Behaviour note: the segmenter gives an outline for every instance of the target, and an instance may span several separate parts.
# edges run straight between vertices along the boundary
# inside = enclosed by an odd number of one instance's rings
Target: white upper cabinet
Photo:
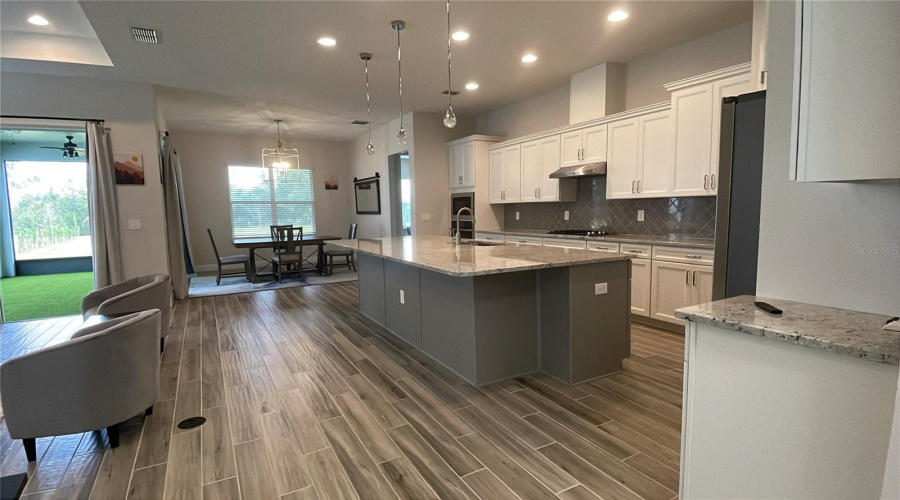
[[[897,97],[897,88],[900,83],[900,2],[823,2],[802,0],[797,2],[793,116],[790,179],[802,182],[831,181],[855,181],[900,178],[900,101]]]
[[[604,124],[586,128],[582,130],[583,144],[582,159],[584,163],[594,163],[607,161],[607,125]]]
[[[520,144],[503,148],[503,203],[513,203],[521,201],[521,176],[520,153]]]
[[[577,166],[582,164],[581,155],[583,140],[583,133],[581,129],[567,132],[560,135],[561,148],[560,163],[561,167]]]
[[[496,204],[503,203],[503,149],[490,150],[489,157],[489,200],[491,204]]]
[[[749,92],[752,88],[748,63],[665,85],[672,93],[672,102],[674,162],[671,196],[700,196],[716,194],[720,132],[719,128],[723,98]]]
[[[633,118],[626,120],[610,123],[608,127],[609,133],[607,177],[607,198],[631,198],[636,192],[636,187],[638,176],[638,118]]]
[[[594,163],[607,161],[607,124],[602,124],[562,133],[560,137],[560,167],[576,166],[588,163]]]
[[[466,144],[455,145],[448,148],[449,153],[450,175],[450,188],[475,187],[475,143],[468,143]]]
[[[560,168],[560,136],[554,135],[539,140],[541,153],[541,166],[540,183],[538,187],[539,201],[564,201],[571,202],[575,201],[576,191],[575,181],[569,181],[561,185],[560,180],[548,177],[552,173]]]
[[[671,113],[668,109],[639,117],[638,122],[639,129],[637,194],[642,198],[667,197],[673,188],[672,178],[673,172],[674,154]]]
[[[521,199],[522,202],[528,202],[537,201],[539,196],[538,192],[541,185],[541,147],[540,140],[536,140],[521,144],[521,184],[522,188]]]

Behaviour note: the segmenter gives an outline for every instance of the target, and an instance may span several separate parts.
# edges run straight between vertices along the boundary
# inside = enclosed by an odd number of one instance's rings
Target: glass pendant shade
[[[278,138],[275,148],[264,148],[261,153],[262,159],[262,166],[265,168],[270,168],[277,173],[280,178],[285,178],[290,170],[299,170],[300,166],[299,151],[296,149],[284,148],[281,141],[280,130],[280,126],[281,120],[275,120],[278,130]]]
[[[374,155],[376,151],[374,146],[370,139],[366,147],[366,151],[368,155]]]
[[[402,125],[401,125],[400,129],[397,135],[397,140],[398,144],[404,145],[407,144],[408,136],[407,138],[407,133]]]
[[[457,123],[457,119],[455,113],[450,105],[445,113],[443,120],[443,123],[446,128],[454,128]]]

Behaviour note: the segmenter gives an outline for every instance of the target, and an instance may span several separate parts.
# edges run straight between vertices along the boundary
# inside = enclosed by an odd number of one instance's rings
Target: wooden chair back
[[[298,254],[302,253],[302,248],[303,228],[290,225],[284,226],[272,226],[275,236],[275,240],[278,244],[279,251],[283,254]]]
[[[350,227],[350,229],[348,239],[356,239],[357,235],[357,225],[356,223],[352,223]]]
[[[207,228],[208,235],[215,255],[217,262],[220,261],[220,258],[214,238],[210,228]]]

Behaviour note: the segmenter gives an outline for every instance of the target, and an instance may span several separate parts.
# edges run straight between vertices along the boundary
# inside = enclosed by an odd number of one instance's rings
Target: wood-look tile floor
[[[632,355],[622,373],[574,387],[540,374],[479,388],[472,387],[358,313],[355,282],[178,301],[161,368],[161,396],[151,417],[137,416],[123,428],[120,447],[110,450],[104,431],[39,439],[37,465],[28,465],[20,441],[11,439],[3,422],[0,446],[2,475],[25,471],[31,473],[24,498],[169,499],[477,499],[627,499],[668,500],[677,496],[680,438],[683,336],[633,325]],[[81,323],[76,317],[1,326],[2,359],[66,339]],[[199,415],[208,419],[200,429],[180,430],[174,424],[187,417]]]

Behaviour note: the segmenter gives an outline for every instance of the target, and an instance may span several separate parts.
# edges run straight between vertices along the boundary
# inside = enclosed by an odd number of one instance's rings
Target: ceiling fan
[[[79,152],[83,152],[86,150],[80,147],[79,149],[77,144],[73,142],[74,136],[68,135],[65,137],[69,140],[64,143],[62,147],[53,147],[43,146],[39,148],[44,149],[55,149],[63,151],[63,158],[79,158]]]

